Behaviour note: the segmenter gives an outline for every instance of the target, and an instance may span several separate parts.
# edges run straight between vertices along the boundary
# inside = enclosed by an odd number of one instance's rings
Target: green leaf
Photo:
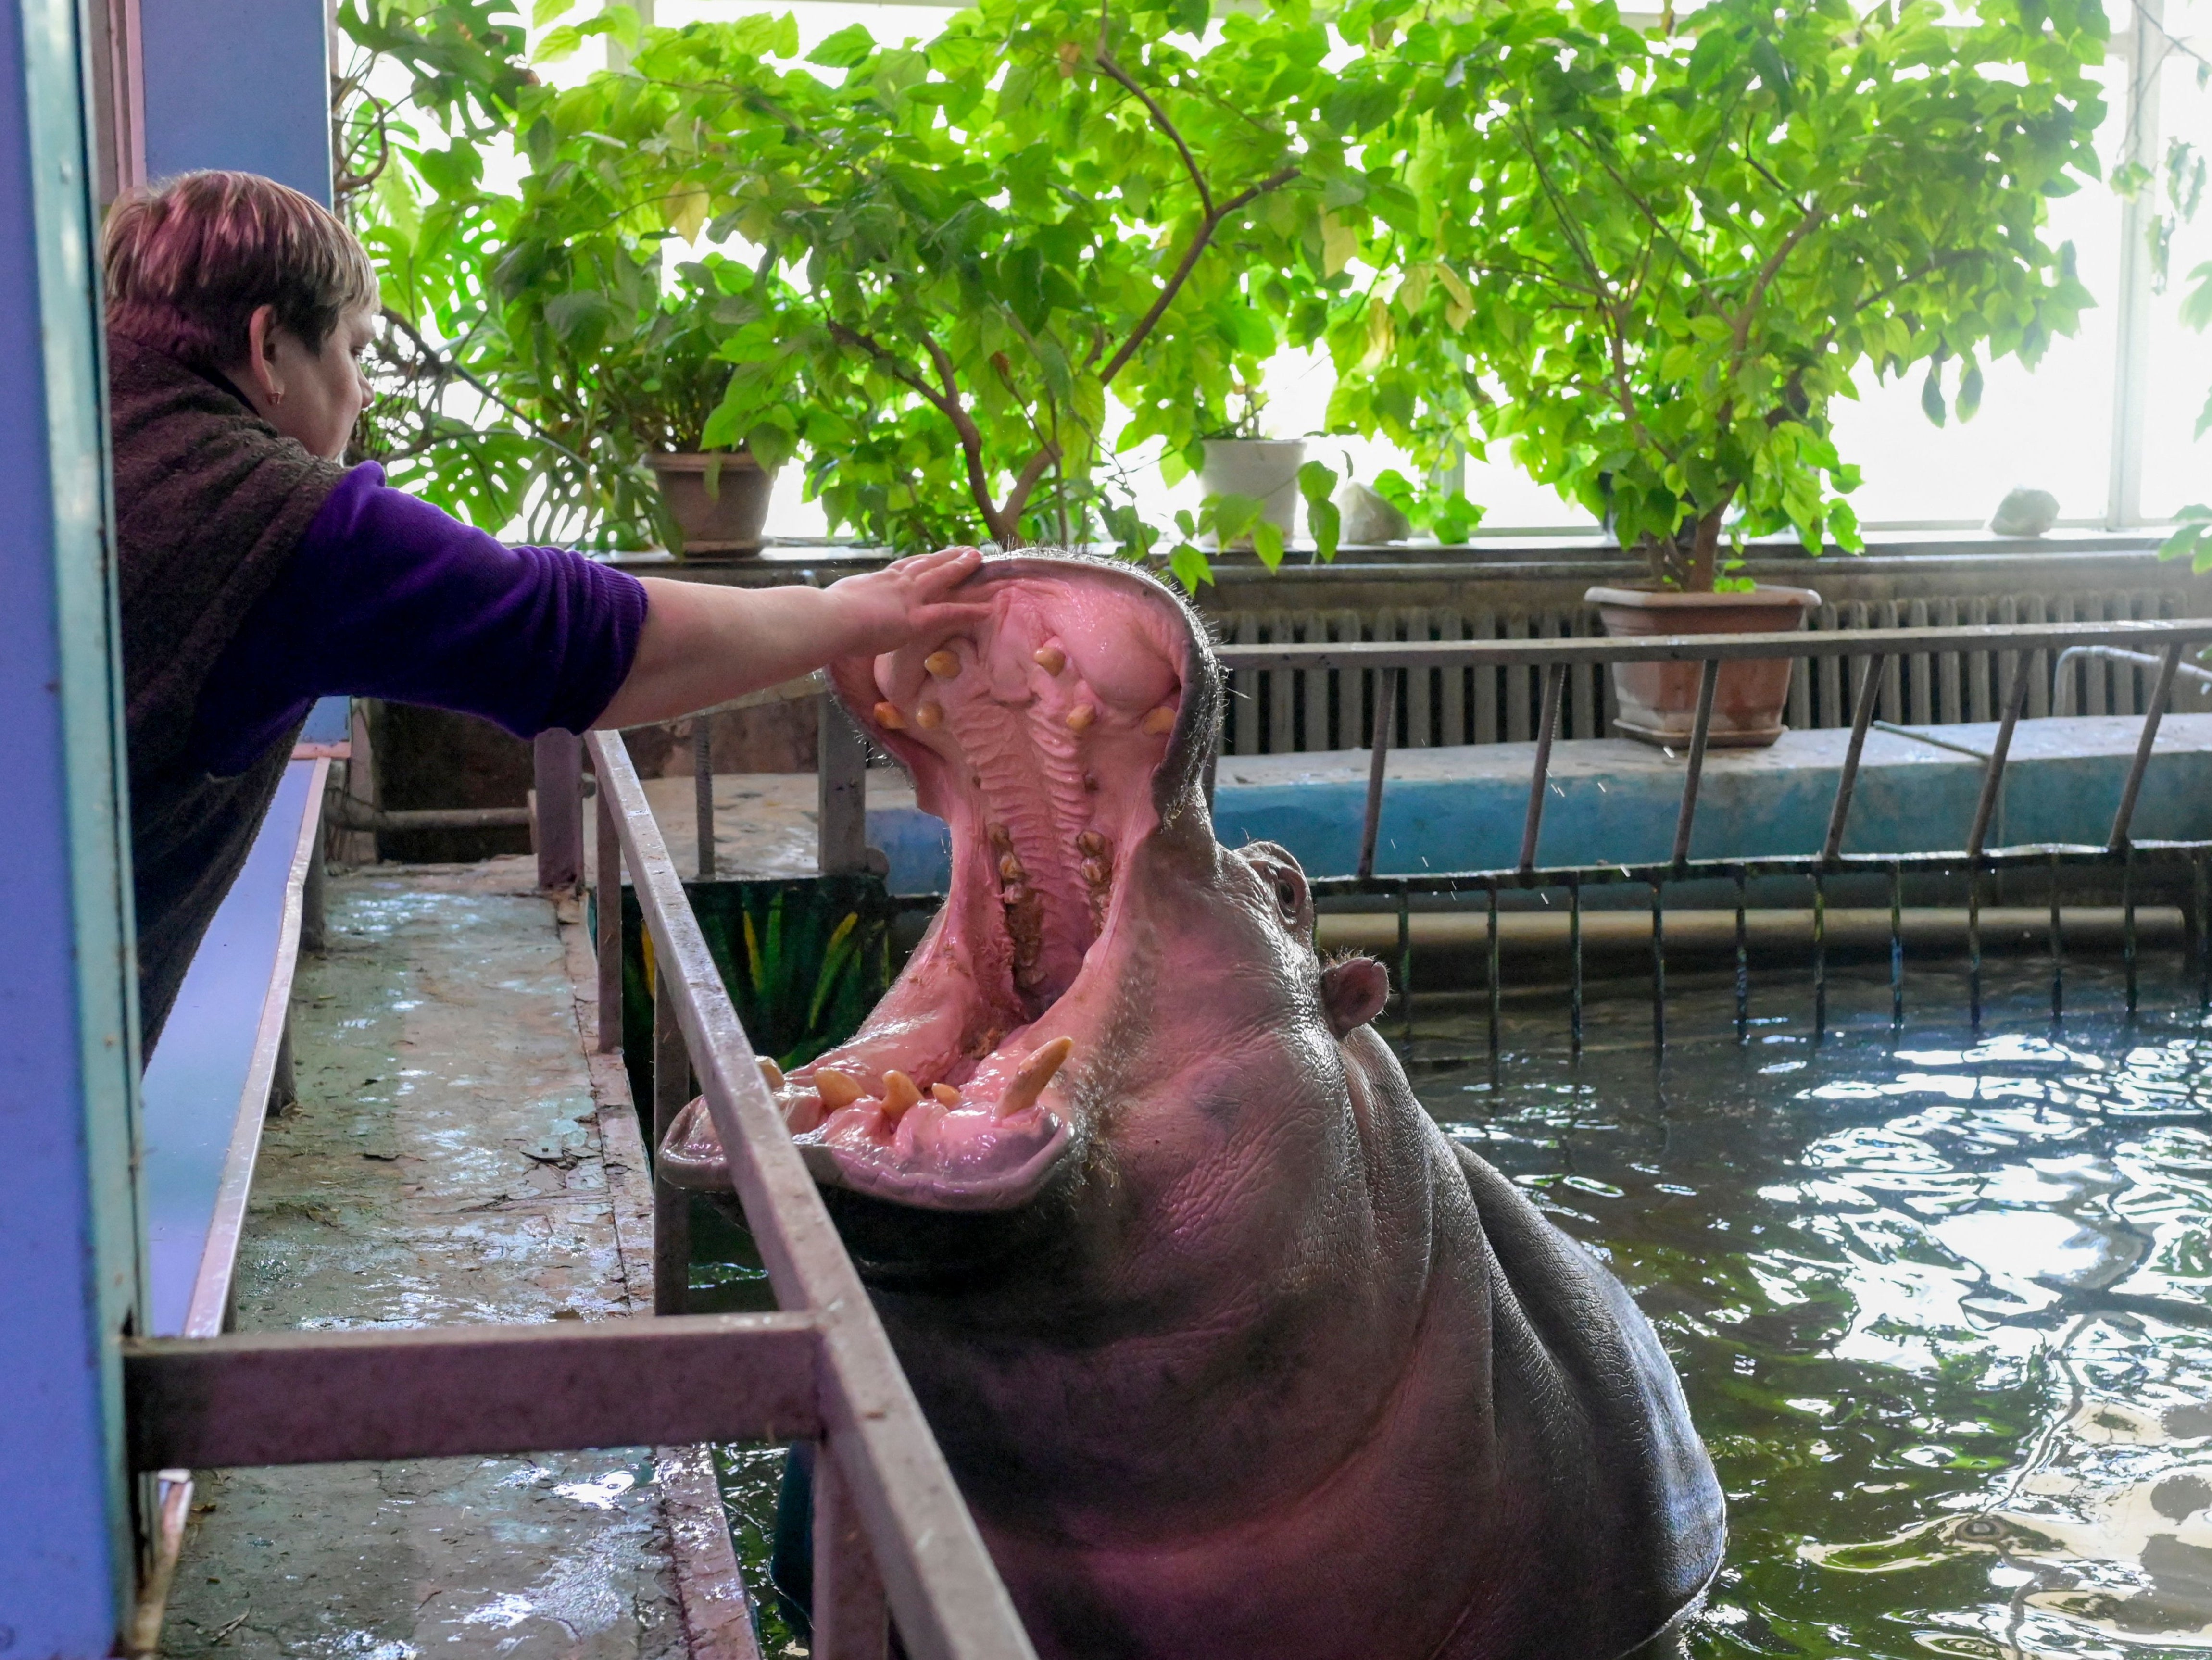
[[[576,0],[534,0],[531,14],[532,27],[543,28],[552,23],[573,9]]]
[[[1947,412],[1941,378],[1941,362],[1932,362],[1923,383],[1921,396],[1921,406],[1927,419],[1939,428],[1947,424]]]
[[[830,34],[806,56],[805,62],[825,67],[849,70],[866,62],[875,51],[876,45],[867,27],[861,23],[854,23]]]
[[[1984,389],[1983,373],[1978,362],[1969,359],[1955,402],[1956,413],[1962,422],[1971,421],[1980,407]]]
[[[1273,571],[1279,566],[1285,553],[1285,538],[1283,530],[1270,519],[1261,518],[1251,524],[1251,534],[1255,552],[1268,570]]]
[[[1188,592],[1194,596],[1200,584],[1211,584],[1213,579],[1209,562],[1203,552],[1189,541],[1184,541],[1170,552],[1169,561],[1170,569]]]

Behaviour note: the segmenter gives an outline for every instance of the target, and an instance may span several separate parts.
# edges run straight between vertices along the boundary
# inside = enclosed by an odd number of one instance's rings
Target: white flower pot
[[[1305,458],[1306,445],[1304,439],[1205,439],[1205,462],[1199,477],[1206,495],[1234,494],[1262,500],[1264,518],[1280,530],[1286,542],[1291,539],[1297,522],[1300,496],[1297,477]],[[1250,547],[1249,536],[1241,539],[1237,546]]]

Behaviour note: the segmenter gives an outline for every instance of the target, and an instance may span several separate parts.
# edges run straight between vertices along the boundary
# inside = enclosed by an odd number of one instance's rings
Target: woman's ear
[[[250,389],[272,407],[283,405],[285,396],[284,378],[276,363],[274,333],[277,326],[274,306],[265,304],[255,308],[247,321],[248,348],[246,373],[252,384]]]
[[[1372,1021],[1386,1006],[1389,993],[1389,976],[1382,964],[1371,957],[1352,956],[1324,967],[1321,978],[1322,999],[1331,1030],[1340,1040],[1358,1027]]]

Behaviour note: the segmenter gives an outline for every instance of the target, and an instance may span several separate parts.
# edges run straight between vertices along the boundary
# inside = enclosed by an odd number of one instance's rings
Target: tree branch
[[[1000,512],[992,501],[983,459],[981,434],[958,397],[957,379],[949,359],[934,338],[924,332],[921,339],[945,385],[944,392],[933,388],[896,354],[869,336],[832,319],[829,324],[832,336],[871,354],[897,381],[920,394],[952,425],[960,442],[971,496],[994,539],[1006,546],[1007,539]]]
[[[1209,221],[1217,218],[1207,185],[1186,142],[1158,103],[1101,47],[1093,58],[1100,70],[1139,100],[1150,113],[1154,126],[1171,140],[1198,194],[1203,215]]]
[[[537,421],[488,385],[464,366],[434,348],[404,316],[387,306],[381,309],[384,319],[402,331],[419,351],[442,372],[450,374],[466,384],[491,403],[525,424],[536,437],[580,467],[588,469],[589,463]]]

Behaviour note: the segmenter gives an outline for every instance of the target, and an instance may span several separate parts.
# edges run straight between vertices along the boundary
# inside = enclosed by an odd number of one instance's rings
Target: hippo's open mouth
[[[1185,608],[1164,587],[1125,566],[1060,556],[992,559],[961,592],[990,603],[988,619],[951,638],[831,667],[836,690],[873,740],[893,753],[914,776],[918,805],[948,821],[953,856],[947,901],[905,970],[853,1039],[771,1085],[816,1178],[892,1202],[939,1209],[1006,1209],[1039,1191],[1080,1130],[1080,1094],[1132,953],[1125,935],[1126,875],[1137,849],[1195,789],[1218,696],[1211,656]],[[702,1103],[695,1101],[673,1124],[659,1153],[663,1175],[683,1186],[727,1190],[720,1148]]]

